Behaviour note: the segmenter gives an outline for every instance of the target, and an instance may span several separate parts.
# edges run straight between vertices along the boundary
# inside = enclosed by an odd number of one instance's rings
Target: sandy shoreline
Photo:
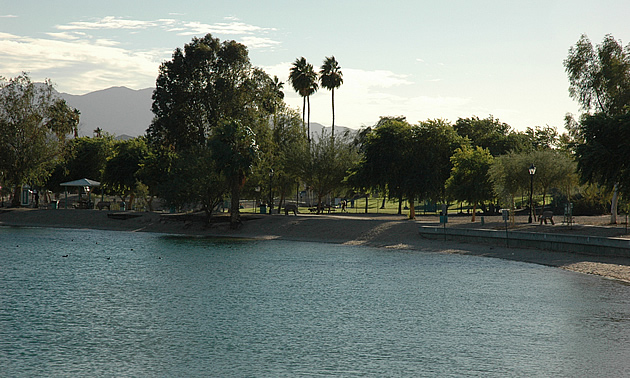
[[[415,221],[406,220],[404,216],[369,214],[351,214],[322,215],[300,214],[296,216],[272,215],[245,215],[242,227],[238,230],[230,230],[227,223],[219,217],[208,226],[189,216],[183,215],[172,216],[155,213],[127,213],[138,216],[127,219],[113,219],[107,216],[114,212],[93,210],[61,210],[5,209],[0,211],[0,226],[21,226],[112,230],[116,231],[149,232],[206,236],[217,236],[321,242],[448,253],[455,253],[506,259],[546,265],[583,273],[597,275],[630,283],[630,259],[603,257],[528,249],[509,248],[477,244],[467,244],[455,242],[423,239],[418,232],[419,225],[435,225],[439,220],[435,217],[421,217]],[[607,227],[589,224],[579,227],[550,229],[556,232],[572,232],[621,237],[622,231],[619,227]],[[469,218],[464,217],[460,219],[450,218],[450,227],[480,227],[479,223],[471,224]],[[534,225],[523,225],[521,229],[531,232],[551,230]],[[488,219],[484,227],[491,228],[501,224],[497,219]],[[596,219],[589,222],[597,223]]]

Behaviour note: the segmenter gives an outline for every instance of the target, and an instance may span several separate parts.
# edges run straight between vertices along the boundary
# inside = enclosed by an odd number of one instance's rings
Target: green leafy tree
[[[262,172],[263,182],[267,176],[270,168],[274,170],[272,182],[274,193],[278,193],[280,200],[278,204],[278,209],[280,209],[286,197],[290,195],[300,180],[302,169],[299,165],[300,159],[299,155],[307,146],[308,142],[303,132],[303,126],[298,114],[293,110],[284,108],[275,119],[272,131],[272,137],[269,151],[265,151],[264,158],[266,163]]]
[[[409,154],[412,144],[412,127],[401,117],[397,118],[389,117],[382,117],[375,127],[367,134],[361,148],[363,152],[363,156],[358,166],[353,172],[354,177],[350,181],[361,187],[387,192],[390,198],[399,198],[399,213],[402,213],[403,184],[408,181],[409,169],[412,165],[409,160]],[[362,183],[356,182],[361,177]]]
[[[231,194],[230,221],[231,228],[236,229],[240,224],[240,192],[245,182],[247,176],[251,171],[253,164],[259,157],[258,145],[256,143],[255,135],[251,129],[237,121],[227,121],[218,127],[210,142],[210,147],[213,154],[213,159],[216,161],[218,169],[226,179]]]
[[[332,115],[332,132],[331,136],[334,140],[335,132],[335,104],[334,99],[335,89],[339,88],[343,83],[343,74],[341,70],[341,67],[333,55],[330,57],[326,57],[320,69],[320,78],[321,86],[331,91]]]
[[[79,112],[67,106],[64,100],[59,99],[54,96],[52,85],[49,80],[40,85],[33,84],[28,75],[24,74],[8,80],[0,78],[0,179],[5,187],[12,187],[14,192],[12,206],[19,206],[21,185],[25,184],[40,185],[44,184],[58,158],[62,152],[68,135],[76,131],[79,120]]]
[[[422,185],[424,188],[421,193],[424,198],[428,198],[433,200],[446,202],[446,193],[445,186],[447,180],[450,176],[453,165],[450,159],[457,149],[462,147],[467,144],[467,140],[459,135],[450,123],[441,119],[437,119],[420,122],[417,127],[418,149],[424,150],[424,156],[418,161],[414,160],[414,164],[429,164],[430,168],[427,174],[422,179]]]
[[[305,122],[307,126],[307,138],[310,144],[311,139],[310,130],[310,96],[314,94],[319,88],[317,74],[314,70],[312,64],[308,63],[304,57],[302,57],[295,60],[290,70],[289,81],[294,89],[303,99],[303,122]],[[308,109],[308,114],[305,118],[305,110]]]
[[[102,181],[102,175],[107,161],[112,155],[115,142],[111,136],[107,136],[99,138],[82,137],[69,140],[63,153],[57,161],[57,164],[53,170],[45,186],[49,190],[56,192],[61,190],[60,184],[67,181],[71,181],[83,178],[87,178],[98,181]]]
[[[536,172],[534,176],[535,187],[543,196],[543,200],[542,205],[544,210],[546,203],[546,197],[551,188],[555,188],[564,189],[571,186],[572,183],[575,183],[575,177],[576,167],[574,162],[565,154],[559,151],[547,149],[545,150],[537,150],[527,154],[527,159],[536,166]],[[521,170],[524,174],[528,165],[523,165]]]
[[[627,107],[630,103],[630,44],[625,48],[611,35],[606,35],[602,43],[594,47],[588,37],[584,33],[575,45],[570,48],[568,56],[564,63],[565,68],[569,78],[569,93],[571,97],[578,101],[585,112],[593,110],[609,115],[618,115],[628,111]]]
[[[586,35],[582,35],[575,46],[571,47],[564,65],[569,78],[569,95],[579,102],[583,111],[587,113],[593,110],[607,117],[621,116],[629,111],[630,101],[630,44],[625,48],[611,35],[606,35],[602,43],[594,47]],[[599,151],[599,156],[595,159],[593,154],[596,150],[598,139],[606,138],[612,132],[601,127],[592,128],[594,122],[601,122],[599,126],[609,126],[615,124],[599,118],[590,119],[586,117],[583,127],[575,129],[574,139],[579,143],[590,143],[595,145],[585,148],[592,153],[584,154],[584,150],[577,156],[579,169],[583,179],[588,179],[589,173],[600,167],[591,162],[595,161],[604,162],[607,151]],[[611,223],[616,223],[619,186],[621,177],[610,177],[605,178],[606,183],[613,182],[613,197],[611,203]],[[623,160],[627,160],[627,156],[621,155],[608,155],[610,159],[602,170],[610,174],[619,174],[620,170],[613,167],[623,165]],[[585,160],[586,155],[591,161]],[[596,131],[595,135],[589,131]],[[587,134],[581,136],[582,131]]]
[[[494,191],[498,198],[508,205],[511,210],[516,210],[515,198],[518,194],[529,190],[530,182],[530,176],[528,170],[532,162],[529,158],[527,153],[510,152],[495,158],[492,165],[489,170],[489,174],[493,185]]]
[[[587,182],[596,183],[612,191],[616,186],[623,195],[630,196],[630,162],[628,158],[630,154],[630,144],[624,141],[630,140],[630,113],[617,116],[608,116],[602,113],[584,116],[574,130],[578,137],[577,141],[573,146],[578,169],[583,183]]]
[[[535,150],[539,150],[557,148],[561,147],[561,137],[558,133],[556,128],[546,126],[544,127],[534,127],[536,128],[527,127],[525,134],[528,138],[531,144],[531,148]]]
[[[195,38],[182,49],[176,49],[171,60],[163,63],[160,67],[153,98],[152,109],[155,117],[147,132],[150,142],[172,148],[176,151],[181,151],[193,146],[203,146],[212,135],[212,130],[225,120],[238,120],[246,124],[252,124],[261,113],[270,114],[283,94],[273,80],[261,70],[251,66],[246,46],[233,41],[221,42],[209,34],[200,39]]]
[[[222,197],[226,192],[208,194],[207,190],[220,190],[222,185],[214,185],[222,179],[231,180],[236,174],[225,166],[220,165],[214,160],[225,158],[222,150],[208,147],[213,141],[230,133],[226,125],[237,124],[244,125],[255,135],[262,135],[268,132],[271,115],[282,105],[282,83],[269,77],[263,70],[252,68],[246,47],[234,41],[220,41],[209,34],[202,39],[195,38],[182,49],[176,49],[171,60],[161,64],[153,97],[153,110],[155,117],[147,133],[152,148],[161,147],[173,152],[172,172],[181,172],[180,176],[169,174],[164,177],[178,182],[163,182],[159,185],[172,204],[186,204],[191,207],[196,200],[206,210],[209,217],[212,211],[214,199]],[[197,170],[196,175],[189,175],[184,163],[197,167],[208,168]],[[192,164],[193,153],[199,154],[198,159],[209,159],[213,160]],[[173,192],[177,188],[189,197],[185,199]],[[234,185],[230,185],[232,194],[239,194],[240,190],[234,190]],[[201,189],[199,182],[206,183],[210,187]],[[226,148],[236,148],[235,144],[228,144]],[[238,202],[239,198],[232,197],[232,201]]]
[[[452,157],[453,166],[450,178],[447,181],[447,190],[456,200],[465,201],[473,205],[472,223],[475,221],[477,205],[493,199],[493,187],[488,173],[493,161],[493,157],[488,150],[477,146],[476,148],[466,147],[457,150]]]
[[[126,201],[127,196],[129,196],[127,207],[131,210],[135,197],[135,190],[139,181],[137,176],[142,164],[149,154],[147,143],[143,137],[139,137],[130,140],[117,142],[114,147],[113,155],[106,163],[103,175],[102,184],[109,190],[119,195],[122,201]]]
[[[209,146],[197,146],[178,153],[166,150],[158,152],[157,161],[149,157],[145,164],[151,161],[151,175],[154,181],[153,185],[157,185],[157,192],[166,205],[174,209],[193,209],[200,204],[206,215],[206,220],[209,220],[213,210],[223,199],[229,188],[227,180],[221,173],[217,162]],[[143,168],[139,173],[143,178],[145,173]]]
[[[316,193],[318,200],[318,213],[320,213],[324,197],[342,188],[345,182],[344,180],[349,171],[357,162],[359,158],[356,149],[352,147],[352,140],[348,135],[344,135],[338,138],[334,143],[324,130],[321,137],[313,140],[310,146],[304,144],[300,157],[299,166],[301,170],[301,176],[304,180]]]
[[[456,121],[454,127],[458,134],[469,139],[473,147],[477,146],[488,149],[493,156],[498,156],[513,150],[518,151],[527,149],[527,138],[524,134],[513,131],[509,125],[498,120],[490,116],[485,119],[481,119],[475,116],[470,118],[461,118]]]

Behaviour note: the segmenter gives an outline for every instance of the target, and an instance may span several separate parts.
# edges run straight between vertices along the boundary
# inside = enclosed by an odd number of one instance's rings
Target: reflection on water
[[[0,365],[5,375],[241,376],[357,375],[432,376],[457,375],[507,376],[620,376],[630,367],[630,287],[617,282],[536,265],[478,257],[309,243],[191,238],[138,233],[74,230],[0,228]]]

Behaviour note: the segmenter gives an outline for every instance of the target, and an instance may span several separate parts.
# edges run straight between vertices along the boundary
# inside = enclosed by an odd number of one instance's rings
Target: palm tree
[[[289,80],[295,91],[303,97],[303,124],[305,119],[305,110],[308,105],[308,114],[307,123],[308,127],[307,132],[307,138],[310,144],[311,137],[310,136],[310,96],[316,92],[318,88],[317,74],[314,70],[312,64],[308,63],[304,57],[302,57],[295,60],[290,70]]]
[[[326,57],[320,70],[320,78],[321,86],[326,89],[331,90],[332,100],[332,133],[331,138],[334,139],[335,116],[334,97],[334,90],[340,87],[343,82],[343,74],[339,65],[334,56]]]

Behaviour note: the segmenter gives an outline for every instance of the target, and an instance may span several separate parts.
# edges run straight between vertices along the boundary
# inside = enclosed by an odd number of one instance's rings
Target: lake
[[[538,265],[482,257],[316,243],[214,239],[127,232],[33,228],[0,228],[0,364],[3,376],[397,376],[618,376],[627,374],[630,364],[630,286],[619,282]]]

